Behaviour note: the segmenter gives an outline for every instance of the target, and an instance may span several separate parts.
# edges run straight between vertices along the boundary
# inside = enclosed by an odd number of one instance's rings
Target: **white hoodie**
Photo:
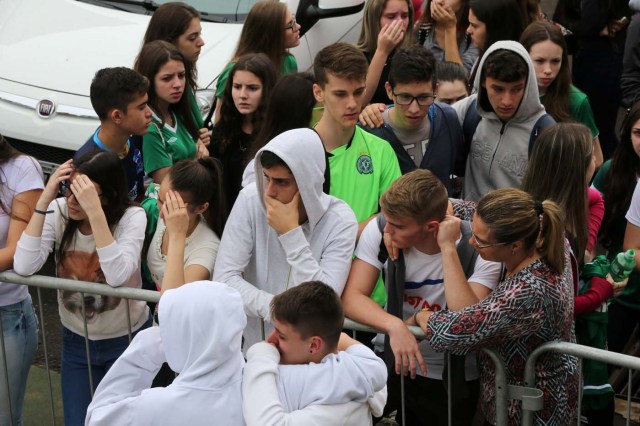
[[[319,364],[279,365],[280,355],[275,347],[265,342],[260,342],[251,347],[248,352],[243,381],[243,410],[247,426],[321,426],[325,425],[340,426],[363,426],[372,424],[371,414],[380,416],[386,402],[387,391],[386,387],[387,369],[383,361],[364,345],[357,344],[335,354],[328,354]]]
[[[164,292],[159,304],[160,325],[140,332],[102,380],[88,409],[85,425],[106,426],[119,425],[186,425],[190,426],[209,425],[217,419],[223,424],[231,426],[243,426],[241,384],[244,361],[240,349],[242,331],[246,324],[241,298],[237,291],[223,284],[209,281],[198,281]],[[163,362],[168,362],[169,366],[180,375],[167,388],[149,388]]]
[[[261,318],[270,321],[270,303],[273,296],[305,281],[318,280],[330,286],[340,295],[343,291],[350,268],[357,232],[357,223],[354,213],[346,203],[322,192],[326,162],[324,148],[318,134],[310,129],[294,129],[278,135],[259,151],[255,157],[256,183],[244,188],[239,194],[226,225],[218,252],[213,279],[236,288],[242,296],[248,320],[244,335],[246,348],[263,339],[261,333]],[[267,222],[264,198],[264,175],[259,159],[262,151],[269,151],[275,154],[287,164],[295,178],[308,218],[307,222],[283,235],[279,235]],[[266,334],[273,328],[269,324]]]

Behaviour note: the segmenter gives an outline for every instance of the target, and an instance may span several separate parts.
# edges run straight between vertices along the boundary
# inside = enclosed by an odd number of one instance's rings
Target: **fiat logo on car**
[[[36,109],[38,116],[42,118],[50,118],[54,114],[55,110],[55,104],[52,100],[44,99],[37,103]]]

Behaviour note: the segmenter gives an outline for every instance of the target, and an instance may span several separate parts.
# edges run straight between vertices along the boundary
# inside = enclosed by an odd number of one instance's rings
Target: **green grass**
[[[32,426],[53,425],[54,421],[52,417],[49,387],[46,368],[40,366],[32,365],[29,374],[23,412],[23,422],[24,426]],[[64,426],[60,382],[60,374],[51,370],[51,383],[53,394],[55,421],[55,425]]]

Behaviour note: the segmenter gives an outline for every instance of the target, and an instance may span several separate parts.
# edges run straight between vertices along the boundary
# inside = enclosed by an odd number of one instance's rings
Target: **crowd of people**
[[[96,70],[89,97],[101,124],[80,149],[44,182],[38,161],[15,150],[0,135],[0,269],[35,275],[53,252],[57,277],[162,292],[159,304],[64,290],[57,291],[62,333],[62,394],[65,425],[223,424],[228,425],[367,425],[392,413],[408,425],[471,425],[479,401],[485,424],[496,424],[495,366],[480,350],[493,347],[506,363],[508,384],[524,386],[524,363],[534,348],[547,341],[583,342],[620,353],[640,319],[640,272],[616,283],[608,273],[611,260],[623,250],[634,249],[640,265],[640,71],[639,0],[582,0],[580,10],[561,0],[554,18],[544,15],[537,0],[367,0],[357,44],[333,43],[316,54],[312,72],[300,72],[290,49],[300,44],[300,26],[285,2],[257,1],[247,16],[233,57],[217,80],[213,128],[206,126],[195,99],[198,58],[204,45],[198,10],[181,2],[164,3],[153,14],[133,66]],[[37,322],[27,287],[0,282],[5,370],[0,371],[0,424],[21,424],[27,376],[37,345]],[[543,391],[543,408],[535,414],[537,424],[566,425],[576,420],[581,371],[576,357],[550,352],[536,367],[536,386]],[[613,424],[613,392],[605,378],[585,374],[585,385],[601,379],[598,393],[585,392],[583,413],[593,425]],[[381,334],[358,332],[356,341],[342,331],[345,316],[378,330]],[[520,424],[523,409],[517,400],[508,402],[509,424]],[[420,326],[426,339],[417,341],[409,327]]]

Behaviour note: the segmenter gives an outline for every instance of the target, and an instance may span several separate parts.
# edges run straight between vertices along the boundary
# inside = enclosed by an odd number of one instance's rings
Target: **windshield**
[[[243,22],[252,6],[260,0],[183,0],[188,4],[192,6],[200,12],[203,21],[239,23]],[[150,14],[162,4],[167,3],[174,0],[79,0],[89,3],[134,13]]]
[[[225,18],[230,22],[243,22],[253,4],[257,3],[260,0],[183,0],[198,10],[202,15],[212,15]],[[158,5],[176,0],[154,0]]]

